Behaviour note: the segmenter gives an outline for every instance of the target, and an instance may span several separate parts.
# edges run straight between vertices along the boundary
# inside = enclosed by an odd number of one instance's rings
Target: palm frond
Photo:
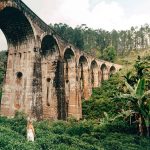
[[[135,93],[135,90],[133,88],[129,83],[125,82],[125,84],[132,95],[136,94]]]
[[[145,79],[143,78],[144,79],[139,79],[137,86],[135,90],[137,98],[138,97],[142,97],[143,96],[145,91],[144,92],[145,88]]]

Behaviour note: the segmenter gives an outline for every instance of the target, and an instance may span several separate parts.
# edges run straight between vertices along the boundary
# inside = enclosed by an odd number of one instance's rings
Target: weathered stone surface
[[[78,119],[82,118],[82,105],[81,100],[83,97],[86,101],[90,97],[93,87],[96,87],[100,85],[102,80],[106,80],[122,67],[119,65],[96,59],[77,49],[59,36],[35,14],[20,0],[0,0],[0,28],[6,36],[8,43],[8,57],[6,74],[0,111],[1,115],[9,116],[13,116],[16,111],[23,111],[29,115],[40,120],[45,118],[50,119],[65,119],[72,116]]]

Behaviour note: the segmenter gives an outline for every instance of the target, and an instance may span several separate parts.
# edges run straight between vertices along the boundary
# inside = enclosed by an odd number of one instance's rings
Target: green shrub
[[[11,149],[16,150],[20,149],[23,150],[33,149],[34,150],[64,150],[87,150],[120,149],[124,150],[126,149],[133,150],[137,149],[142,150],[148,149],[150,146],[149,139],[143,138],[136,135],[132,132],[132,127],[128,126],[123,122],[115,121],[112,123],[108,123],[102,126],[99,120],[95,120],[97,121],[86,120],[78,122],[66,122],[60,121],[52,122],[48,121],[36,122],[34,124],[36,135],[35,142],[27,142],[26,135],[22,134],[22,131],[18,130],[16,124],[19,120],[24,120],[22,117],[12,119],[8,119],[4,117],[0,117],[0,149],[9,150]],[[21,121],[18,125],[24,128],[24,121]]]

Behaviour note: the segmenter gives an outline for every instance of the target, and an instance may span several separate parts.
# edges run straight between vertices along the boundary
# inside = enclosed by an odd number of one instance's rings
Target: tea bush
[[[78,122],[69,122],[60,121],[52,122],[48,121],[34,122],[35,131],[36,135],[34,142],[27,142],[26,137],[26,133],[22,132],[26,129],[26,120],[24,117],[20,117],[16,116],[16,118],[12,119],[8,119],[0,116],[0,149],[5,150],[12,150],[10,149],[17,150],[19,149],[24,150],[30,150],[28,149],[37,150],[109,150],[116,149],[127,150],[125,149],[132,150],[148,150],[150,146],[149,139],[137,136],[132,130],[132,127],[127,124],[121,123],[115,121],[111,123],[103,124],[97,120],[85,120]],[[22,130],[21,129],[22,126]]]

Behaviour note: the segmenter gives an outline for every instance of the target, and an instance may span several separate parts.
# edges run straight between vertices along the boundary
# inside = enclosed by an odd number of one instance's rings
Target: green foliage
[[[2,93],[2,89],[0,89],[0,105],[1,103]]]
[[[52,25],[50,25],[51,27],[52,28],[69,42],[73,44],[80,49],[95,55],[93,51],[99,51],[103,57],[104,52],[107,55],[106,49],[111,45],[113,46],[117,55],[120,55],[125,56],[129,54],[133,51],[137,52],[137,50],[149,49],[149,46],[147,42],[148,38],[147,35],[149,35],[150,29],[149,25],[147,24],[144,25],[139,28],[135,27],[131,27],[131,29],[129,30],[124,30],[118,31],[114,30],[110,32],[102,29],[99,29],[95,30],[86,26],[87,25],[83,24],[74,28],[71,27],[66,24],[61,23]],[[113,55],[108,57],[106,56],[104,58],[105,58],[109,60],[114,55],[110,54]]]
[[[105,60],[109,61],[114,62],[114,61],[116,57],[116,51],[114,47],[112,46],[110,46],[105,49],[104,50],[102,58]]]
[[[120,100],[116,99],[117,95],[119,95],[122,90],[122,83],[123,85],[122,78],[118,75],[120,74],[115,74],[117,75],[113,75],[108,81],[103,81],[102,86],[98,88],[93,89],[93,93],[89,101],[83,101],[82,105],[83,107],[83,114],[84,118],[89,119],[89,118],[92,119],[102,118],[104,116],[104,112],[106,112],[111,115],[117,115],[119,111],[123,108],[125,102]]]
[[[1,104],[2,90],[2,84],[4,79],[4,75],[6,70],[6,64],[7,58],[6,51],[0,51],[0,102]]]
[[[136,149],[143,149],[141,150],[147,149],[150,145],[149,140],[138,136],[134,135],[134,127],[128,125],[126,122],[117,120],[114,122],[108,123],[104,125],[104,124],[96,120],[88,120],[90,121],[85,120],[78,122],[72,121],[66,122],[62,121],[50,122],[51,121],[34,122],[36,137],[34,142],[27,142],[26,135],[23,135],[21,130],[16,129],[21,125],[23,129],[26,127],[24,123],[27,120],[21,114],[13,119],[8,119],[0,116],[0,136],[0,149],[4,150],[8,150],[12,149],[16,150],[19,149],[26,150],[31,149],[35,150],[39,149],[44,150],[48,150],[52,149],[59,150],[99,150],[104,149],[108,150],[115,149],[120,149],[124,150],[129,149],[129,150]],[[19,124],[18,125],[13,124]]]
[[[134,66],[135,68],[135,75],[134,75],[130,77],[129,74],[130,74],[129,72],[125,78],[126,80],[125,84],[128,90],[126,93],[121,96],[121,98],[123,98],[126,100],[129,107],[130,112],[131,112],[130,116],[135,116],[137,122],[139,127],[139,131],[140,135],[143,135],[144,133],[143,126],[147,125],[146,126],[147,130],[147,136],[149,136],[150,135],[149,131],[150,123],[150,100],[149,102],[150,96],[150,92],[149,88],[146,87],[146,81],[148,78],[150,73],[148,69],[150,68],[149,64],[146,60],[142,61],[139,56],[138,59],[135,64]],[[131,79],[136,79],[133,83]],[[131,78],[128,78],[129,77]]]

